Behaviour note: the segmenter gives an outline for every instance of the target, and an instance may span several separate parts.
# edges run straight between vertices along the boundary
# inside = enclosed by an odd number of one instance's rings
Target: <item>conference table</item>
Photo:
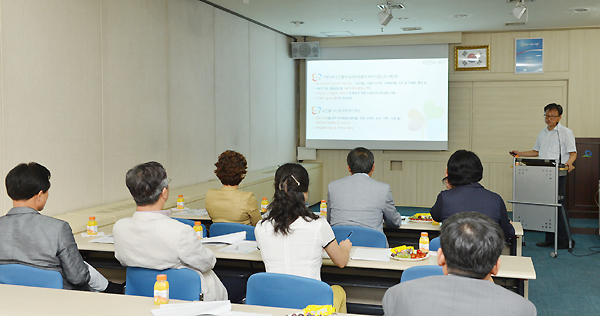
[[[440,225],[435,225],[429,222],[414,222],[407,218],[402,221],[401,227],[392,227],[384,226],[384,232],[388,238],[390,246],[395,246],[405,244],[411,245],[411,242],[418,245],[418,240],[421,232],[428,232],[430,239],[439,236],[441,227]],[[512,222],[516,236],[510,245],[509,254],[517,256],[522,256],[522,247],[524,231],[520,222]],[[209,215],[189,215],[176,211],[170,216],[177,218],[189,219],[191,220],[200,221],[209,228],[212,221]]]
[[[153,298],[147,297],[99,293],[82,291],[43,288],[0,284],[0,297],[2,297],[0,309],[0,315],[40,316],[38,315],[51,316],[76,315],[97,316],[152,316],[151,311],[160,307],[153,304]],[[237,312],[278,316],[283,316],[301,312],[302,310],[238,304],[231,304],[231,310]],[[169,305],[189,302],[186,301],[170,300]],[[353,315],[339,313],[337,315]],[[243,316],[242,313],[235,316]]]
[[[437,253],[432,253],[427,259],[419,261],[400,261],[396,260],[378,261],[350,259],[346,267],[342,269],[335,266],[330,259],[323,258],[322,278],[326,283],[342,285],[347,291],[349,303],[353,297],[359,299],[365,295],[365,288],[370,289],[374,297],[361,303],[367,304],[380,301],[382,294],[388,288],[398,283],[402,272],[410,267],[418,265],[437,265]],[[494,278],[497,282],[503,279],[512,280],[515,284],[516,292],[526,297],[528,296],[528,280],[536,279],[536,274],[531,258],[527,257],[502,255],[500,258],[501,264],[499,272]],[[256,250],[248,253],[235,253],[218,251],[226,245],[205,245],[212,250],[218,260],[215,269],[238,271],[249,273],[265,271],[260,251]],[[104,264],[111,259],[113,263],[112,268],[118,268],[118,261],[114,266],[114,244],[91,243],[96,237],[82,237],[81,234],[75,234],[75,240],[80,251],[86,260],[94,266]],[[107,235],[112,233],[112,225],[98,229]],[[356,249],[363,247],[352,247]]]

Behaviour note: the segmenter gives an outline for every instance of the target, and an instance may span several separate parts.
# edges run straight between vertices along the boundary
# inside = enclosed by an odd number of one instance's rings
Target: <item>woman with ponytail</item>
[[[332,230],[326,219],[320,217],[312,212],[305,206],[309,182],[308,173],[304,167],[298,164],[288,163],[278,168],[275,175],[275,192],[272,203],[268,207],[268,215],[256,225],[255,235],[267,272],[289,274],[321,280],[320,273],[322,262],[322,251],[325,250],[335,265],[342,268],[347,264],[352,244],[348,239],[338,243]],[[334,306],[337,312],[346,313],[345,292],[339,285],[332,286],[334,294]]]

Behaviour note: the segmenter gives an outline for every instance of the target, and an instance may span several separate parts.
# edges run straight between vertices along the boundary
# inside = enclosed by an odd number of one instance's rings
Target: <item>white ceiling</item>
[[[199,0],[212,3],[254,20],[289,35],[300,36],[325,37],[324,32],[349,32],[356,36],[443,32],[468,31],[518,31],[525,30],[600,26],[600,0],[526,0],[525,5],[528,9],[528,24],[521,26],[506,26],[505,22],[520,22],[511,14],[516,3],[505,0],[408,0],[391,2],[404,4],[405,9],[392,11],[394,19],[382,30],[376,15],[381,11],[376,6],[387,1],[367,0],[247,0],[249,4],[244,4],[242,0]],[[422,27],[421,31],[402,31],[406,27]],[[577,13],[572,10],[581,8],[589,8],[587,12]],[[305,23],[296,27],[291,21],[301,21]],[[342,19],[355,19],[355,22],[343,22]],[[459,14],[468,16],[465,18],[454,18]],[[396,18],[408,18],[408,20],[400,20]],[[525,14],[520,21],[525,21]]]

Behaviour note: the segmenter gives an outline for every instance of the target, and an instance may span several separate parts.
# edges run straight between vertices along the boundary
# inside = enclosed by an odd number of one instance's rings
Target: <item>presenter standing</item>
[[[547,127],[542,129],[538,135],[533,150],[527,151],[510,151],[511,156],[534,157],[538,156],[542,159],[559,159],[561,164],[564,164],[570,173],[574,168],[573,164],[577,157],[575,138],[573,132],[568,128],[559,123],[563,112],[562,106],[552,102],[544,107],[544,116]],[[566,225],[569,223],[565,223],[562,216],[558,216],[558,249],[564,249],[568,248],[568,237],[566,233]],[[566,175],[559,177],[559,186],[558,191],[559,197],[559,201],[562,205],[568,218],[568,212],[566,208]],[[549,247],[553,245],[554,233],[546,233],[545,241],[535,244],[540,247]],[[573,241],[573,246],[575,245],[575,241]]]

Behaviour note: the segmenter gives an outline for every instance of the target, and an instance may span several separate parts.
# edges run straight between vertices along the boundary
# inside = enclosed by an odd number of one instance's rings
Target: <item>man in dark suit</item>
[[[444,221],[441,231],[440,244],[438,251],[438,265],[442,266],[444,275],[421,278],[399,284],[387,290],[383,299],[383,308],[386,316],[434,315],[489,316],[537,316],[537,310],[531,302],[519,295],[489,281],[491,276],[497,274],[500,264],[500,257],[504,244],[504,236],[500,227],[487,216],[476,212],[463,212],[454,215]],[[434,298],[429,304],[417,298]]]
[[[20,164],[14,168],[7,174],[5,182],[7,193],[13,201],[13,208],[4,216],[0,217],[0,264],[21,264],[48,270],[59,271],[63,277],[63,288],[70,289],[101,291],[111,293],[124,293],[124,286],[110,282],[97,271],[83,260],[76,245],[71,228],[67,222],[40,214],[44,207],[48,198],[50,185],[50,171],[42,165],[32,162],[27,164]]]
[[[370,228],[383,232],[383,223],[392,227],[399,227],[402,221],[399,213],[397,212],[389,185],[375,180],[371,178],[374,168],[374,156],[367,148],[359,147],[352,150],[347,157],[348,169],[351,175],[330,183],[328,187],[328,220],[331,226],[340,225],[350,225]]]

